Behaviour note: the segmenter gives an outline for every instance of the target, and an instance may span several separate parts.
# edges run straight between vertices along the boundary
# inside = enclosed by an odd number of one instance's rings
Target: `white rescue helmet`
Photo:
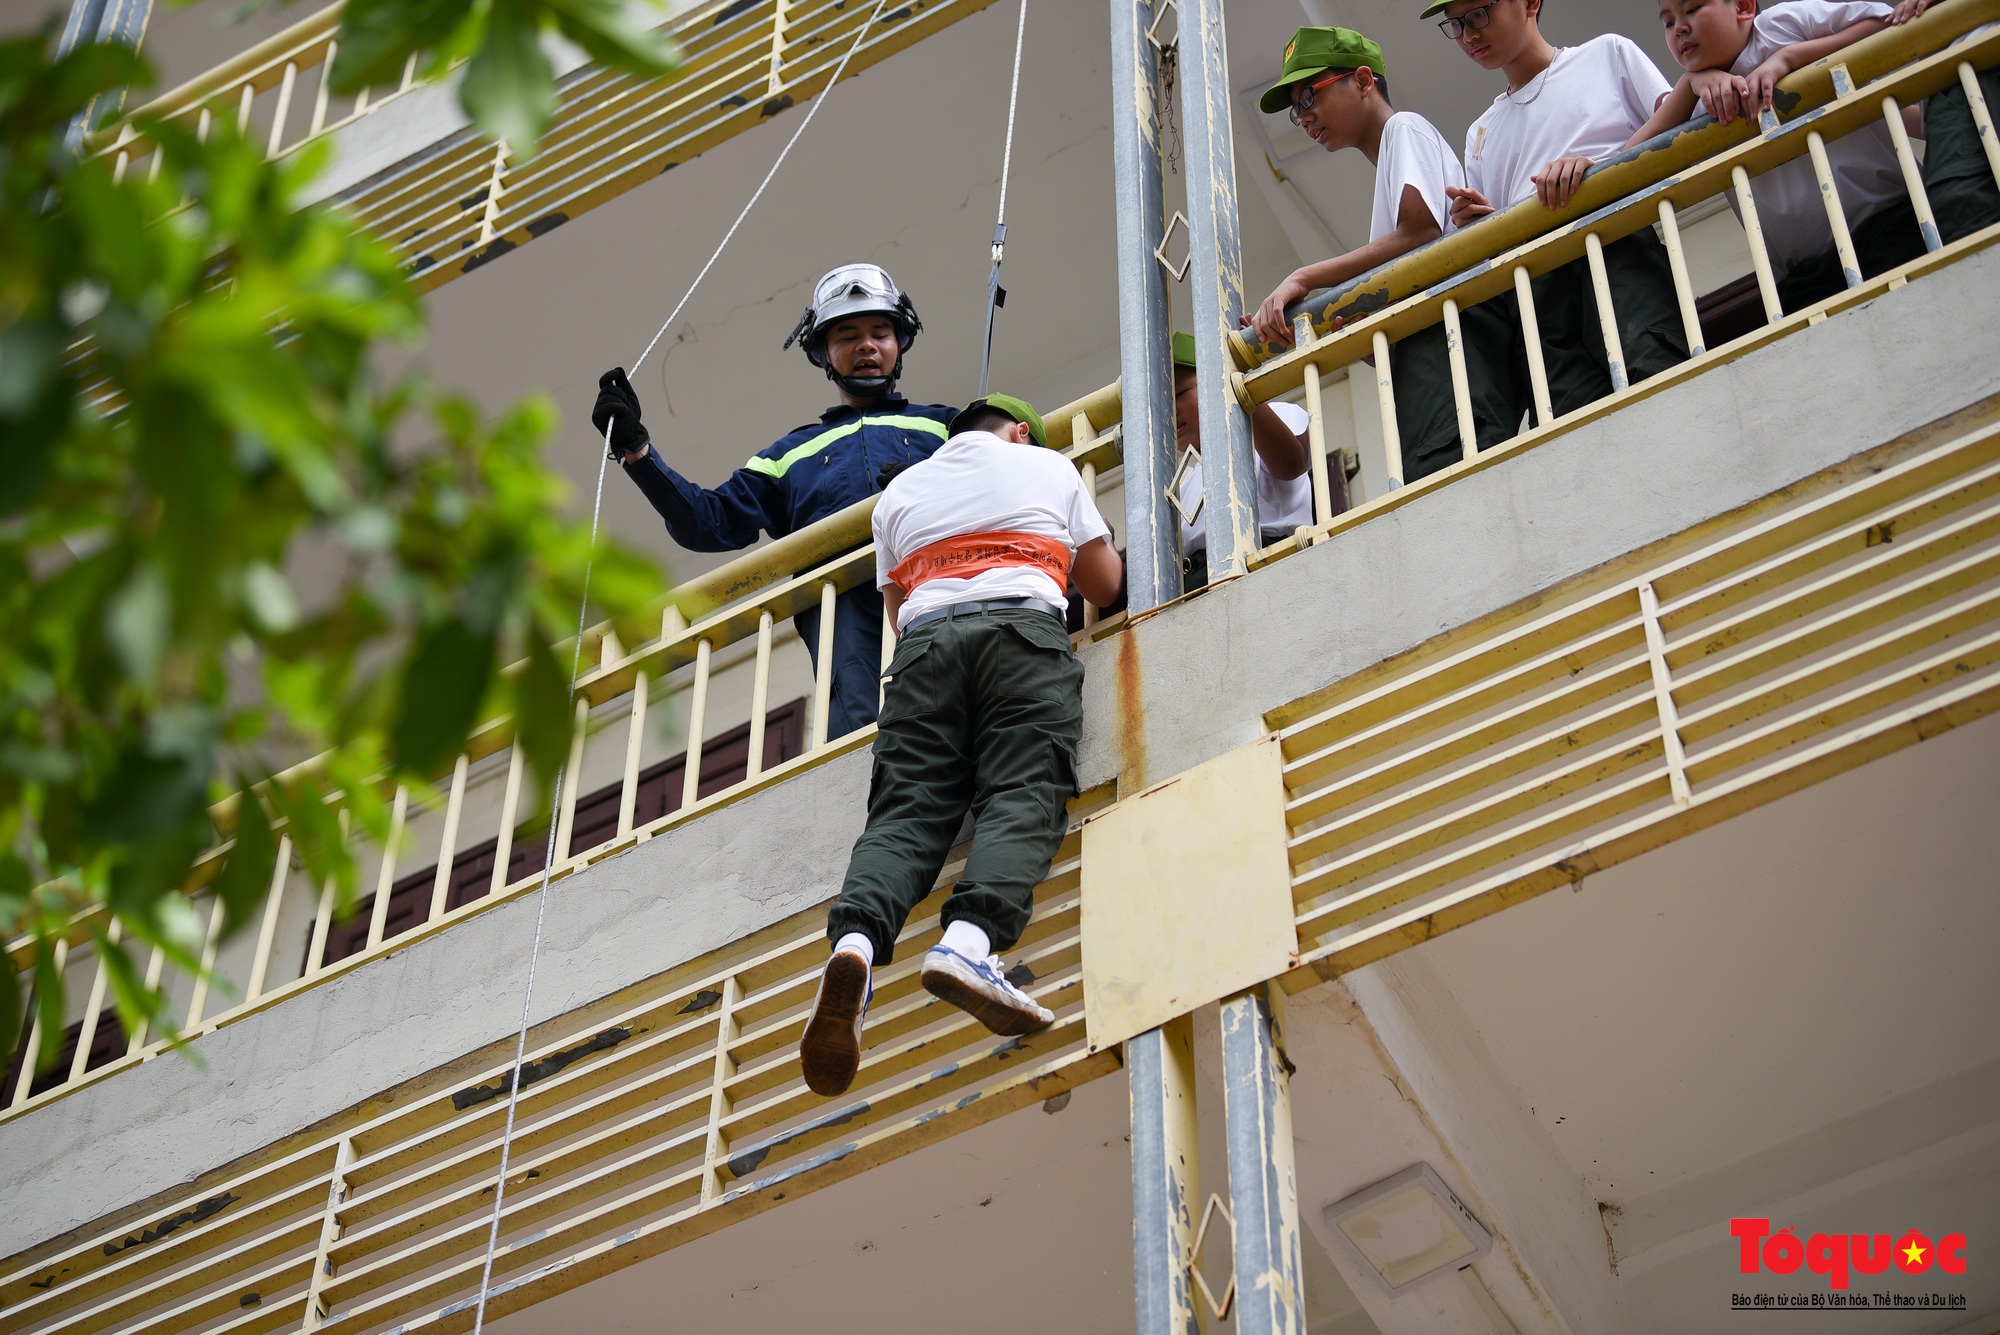
[[[799,342],[812,365],[825,369],[828,377],[861,394],[881,394],[892,388],[901,370],[901,354],[910,348],[922,326],[911,300],[897,285],[885,269],[870,263],[853,263],[830,269],[815,285],[812,302],[782,346],[786,349]],[[888,376],[852,380],[838,375],[829,363],[825,349],[825,333],[842,319],[861,314],[881,314],[895,324],[899,348],[898,363]]]

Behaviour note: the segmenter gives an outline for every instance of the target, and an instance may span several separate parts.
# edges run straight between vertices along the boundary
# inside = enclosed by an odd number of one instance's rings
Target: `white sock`
[[[872,940],[863,933],[851,932],[846,934],[837,941],[834,948],[835,953],[843,951],[851,951],[860,954],[871,967],[873,962],[873,949]]]
[[[990,941],[986,931],[964,919],[958,919],[947,926],[940,944],[967,959],[982,962],[990,954]]]

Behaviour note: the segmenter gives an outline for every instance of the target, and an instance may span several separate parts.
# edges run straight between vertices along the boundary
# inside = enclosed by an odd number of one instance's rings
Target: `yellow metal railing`
[[[562,79],[555,113],[532,161],[511,158],[506,148],[461,128],[412,145],[411,155],[342,197],[369,229],[404,256],[421,287],[437,287],[821,92],[873,8],[840,0],[705,0],[660,26],[680,49],[683,65],[673,78],[647,81],[589,66]],[[418,86],[414,57],[395,86],[335,96],[326,78],[337,51],[340,4],[333,5],[141,108],[138,114],[179,122],[203,135],[224,116],[278,157],[377,113]],[[852,55],[852,75],[987,6],[993,0],[919,0],[887,11]],[[156,170],[154,147],[130,117],[90,141],[119,173]]]

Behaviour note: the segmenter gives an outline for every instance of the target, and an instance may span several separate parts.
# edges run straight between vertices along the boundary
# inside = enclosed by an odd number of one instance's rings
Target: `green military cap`
[[[1431,0],[1421,12],[1419,17],[1425,19],[1432,18],[1442,14],[1454,0]]]
[[[1035,444],[1046,448],[1048,443],[1043,419],[1033,406],[1023,399],[1010,395],[995,393],[973,400],[952,419],[948,429],[956,435],[965,419],[980,409],[989,408],[1002,412],[1028,427]]]
[[[1177,331],[1172,336],[1172,360],[1175,367],[1196,368],[1196,352],[1194,339],[1191,334]]]
[[[1332,70],[1343,70],[1367,67],[1386,79],[1386,63],[1380,46],[1355,30],[1338,27],[1302,27],[1297,30],[1287,45],[1281,78],[1261,97],[1260,106],[1265,113],[1284,112],[1294,99],[1292,86]]]

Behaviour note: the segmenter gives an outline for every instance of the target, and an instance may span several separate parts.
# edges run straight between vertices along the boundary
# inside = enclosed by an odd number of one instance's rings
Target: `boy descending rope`
[[[921,983],[933,994],[963,1008],[997,1034],[1023,1035],[1048,1026],[1054,1016],[1007,980],[996,951],[1012,948],[1029,922],[1034,886],[1043,878],[1067,825],[1067,800],[1076,794],[1075,751],[1081,730],[1081,666],[1072,655],[1064,623],[1066,578],[1096,605],[1111,603],[1122,585],[1123,569],[1106,527],[1071,463],[1047,448],[1042,418],[1023,400],[994,393],[954,417],[948,442],[892,480],[873,515],[879,587],[902,638],[886,674],[867,815],[827,928],[834,947],[799,1047],[806,1083],[822,1096],[844,1093],[858,1069],[873,964],[888,962],[907,916],[935,885],[951,843],[969,810],[975,819],[971,852],[941,915],[945,935],[924,960]]]

